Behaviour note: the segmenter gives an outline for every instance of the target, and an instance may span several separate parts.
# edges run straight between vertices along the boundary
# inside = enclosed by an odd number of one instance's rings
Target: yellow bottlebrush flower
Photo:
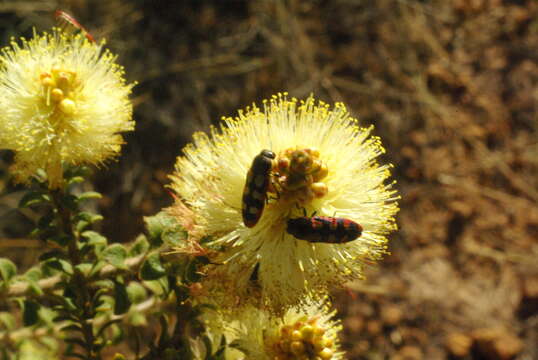
[[[116,57],[107,50],[103,49],[104,43],[96,44],[89,41],[82,35],[67,34],[58,29],[53,29],[52,33],[35,34],[31,40],[21,39],[20,44],[13,40],[10,46],[3,49],[0,58],[0,148],[13,150],[16,154],[13,169],[17,181],[26,182],[40,169],[46,170],[50,188],[58,188],[62,182],[62,164],[98,164],[119,153],[123,141],[120,132],[134,130],[132,118],[132,105],[128,97],[133,85],[125,83],[123,67],[115,63]]]
[[[213,340],[217,345],[221,335],[225,336],[228,343],[234,346],[226,351],[226,359],[231,360],[247,359],[272,360],[336,360],[344,358],[344,354],[340,349],[338,335],[342,328],[339,320],[334,319],[336,312],[330,310],[328,303],[309,300],[309,304],[301,307],[291,307],[281,316],[276,317],[271,312],[248,305],[230,315],[219,314],[215,313],[205,317],[209,334],[213,334]]]
[[[213,129],[210,136],[200,132],[194,135],[194,143],[184,148],[184,156],[178,157],[171,187],[177,193],[176,207],[188,207],[192,212],[190,220],[178,219],[192,223],[198,237],[207,236],[214,240],[210,243],[223,249],[208,274],[206,287],[215,286],[215,292],[232,293],[232,303],[245,300],[254,294],[263,304],[280,311],[299,302],[309,290],[325,290],[332,285],[340,285],[349,280],[362,278],[365,264],[378,260],[386,253],[387,234],[396,229],[394,217],[398,210],[396,192],[386,180],[390,177],[390,165],[379,165],[375,159],[384,152],[378,138],[370,135],[372,128],[360,128],[356,119],[350,117],[344,105],[339,103],[333,108],[310,97],[306,101],[288,100],[285,93],[265,102],[263,111],[255,106],[239,112],[238,118],[225,118],[221,129]],[[297,238],[288,232],[288,220],[311,215],[319,216],[338,217],[354,221],[362,226],[362,234],[356,240],[340,243],[342,236],[327,236],[320,232],[321,240],[333,240],[337,243],[312,242]],[[264,149],[272,151],[275,158],[267,157],[264,161],[271,161],[266,205],[255,226],[246,227],[242,217],[242,196],[248,172],[255,157]],[[260,194],[251,193],[252,197],[260,198]]]

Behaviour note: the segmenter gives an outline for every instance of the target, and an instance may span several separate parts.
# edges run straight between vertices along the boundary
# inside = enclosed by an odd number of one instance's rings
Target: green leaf
[[[122,319],[113,319],[115,320],[110,320],[104,323],[98,331],[96,337],[98,337],[102,336],[105,330],[112,325],[118,323],[122,321]]]
[[[39,285],[37,281],[30,280],[29,279],[28,284],[30,290],[30,294],[34,296],[41,296],[45,293],[44,292]]]
[[[114,283],[112,280],[108,279],[103,279],[99,280],[96,280],[94,283],[98,290],[105,289],[109,289],[109,290],[113,289],[114,285]]]
[[[143,313],[137,312],[131,312],[128,318],[128,323],[133,326],[138,327],[142,327],[146,326],[148,322],[146,317]]]
[[[155,252],[147,257],[144,262],[140,270],[140,275],[143,280],[155,280],[160,278],[166,275],[165,269],[161,263],[159,253]]]
[[[84,220],[80,220],[75,222],[75,227],[74,225],[75,230],[77,233],[81,233],[83,231],[91,225],[90,223]]]
[[[175,232],[179,232],[183,230],[175,218],[170,215],[164,211],[161,212],[153,216],[144,218],[149,236],[149,240],[152,246],[156,247],[161,245],[164,241],[163,236],[164,233],[172,233],[171,235],[167,235],[167,240],[172,240],[173,234]]]
[[[38,313],[40,318],[47,326],[52,327],[53,325],[54,319],[57,315],[57,312],[51,309],[44,306],[41,306],[41,307]]]
[[[87,227],[92,224],[96,222],[100,221],[104,218],[101,215],[95,214],[88,212],[79,212],[78,214],[73,217],[73,221],[76,223],[75,228],[76,226],[76,231],[81,232]]]
[[[82,263],[75,266],[75,270],[76,270],[82,274],[87,278],[90,274],[94,264],[92,263]]]
[[[114,298],[110,296],[106,295],[104,295],[99,297],[99,301],[96,305],[96,306],[95,310],[99,312],[104,312],[109,311],[114,308],[113,307],[114,303]]]
[[[0,325],[4,328],[9,331],[14,329],[16,325],[16,320],[14,316],[10,313],[4,312],[0,312]]]
[[[150,245],[148,240],[147,239],[144,235],[139,235],[133,244],[130,248],[128,252],[129,256],[132,257],[140,255],[146,253],[149,249]]]
[[[164,242],[168,245],[173,246],[178,246],[182,245],[182,244],[187,237],[187,235],[188,235],[186,231],[179,227],[178,228],[168,229],[167,229],[162,233],[161,237]]]
[[[79,221],[83,220],[89,223],[94,223],[94,222],[102,220],[104,218],[100,215],[89,212],[82,211],[84,212],[79,212],[74,218],[75,221]]]
[[[114,289],[115,304],[114,309],[114,314],[117,315],[127,312],[131,305],[131,302],[128,295],[125,284],[119,282],[115,282]]]
[[[131,303],[137,304],[147,299],[147,291],[143,285],[135,281],[131,281],[128,285],[126,290]]]
[[[39,304],[31,300],[26,300],[24,301],[23,310],[23,322],[24,326],[30,326],[36,324],[39,319],[38,313],[40,306]]]
[[[163,280],[167,280],[167,277],[163,277],[157,280],[153,280],[143,281],[144,286],[148,289],[154,294],[160,296],[167,292],[166,291],[163,286],[162,281]]]
[[[74,312],[76,310],[81,310],[83,309],[78,309],[78,304],[76,304],[76,300],[79,295],[75,290],[71,284],[66,284],[63,290],[63,296],[61,299],[62,302],[64,307],[70,312]]]
[[[43,273],[40,268],[36,267],[34,267],[25,272],[24,274],[24,278],[30,281],[38,281],[42,279],[43,277]]]
[[[88,200],[93,199],[101,199],[102,197],[102,196],[99,192],[91,191],[87,191],[89,192],[85,192],[79,195],[78,194],[78,198],[79,202]]]
[[[7,284],[17,273],[17,268],[15,264],[10,260],[5,258],[0,258],[0,275],[3,281]]]
[[[52,259],[43,263],[44,266],[63,272],[69,275],[73,275],[73,270],[72,265],[68,262],[62,259]]]
[[[90,277],[92,277],[99,273],[99,272],[107,263],[104,261],[99,260],[95,262],[94,262],[92,266],[91,270],[88,275]]]
[[[125,260],[127,256],[127,251],[123,245],[119,244],[112,244],[105,249],[101,255],[106,261],[115,267],[119,269],[126,269]]]
[[[87,244],[94,247],[94,251],[97,256],[101,254],[103,249],[107,246],[107,238],[98,233],[94,231],[86,231],[81,234],[83,238],[87,239]]]
[[[50,197],[46,193],[39,191],[30,191],[23,196],[19,202],[19,208],[23,208],[39,204],[46,203],[50,202]]]
[[[68,186],[69,186],[84,182],[84,178],[81,176],[74,176],[68,180]]]

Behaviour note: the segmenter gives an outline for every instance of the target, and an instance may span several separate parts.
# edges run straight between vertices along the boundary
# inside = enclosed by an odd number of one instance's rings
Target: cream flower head
[[[214,342],[218,344],[220,336],[224,336],[230,346],[226,352],[226,360],[254,359],[263,360],[338,360],[344,358],[344,352],[340,350],[340,345],[338,336],[342,328],[340,321],[335,319],[336,310],[331,310],[327,301],[314,301],[310,297],[306,306],[289,308],[282,316],[275,317],[271,312],[248,305],[230,314],[215,312],[205,314],[204,319],[208,328],[208,334],[212,336]]]
[[[123,142],[120,132],[133,130],[132,105],[128,97],[134,84],[125,84],[123,68],[115,63],[116,57],[103,48],[104,42],[97,44],[90,42],[81,34],[77,35],[65,33],[58,29],[53,29],[52,33],[35,34],[31,40],[21,39],[20,45],[13,40],[10,47],[3,48],[0,59],[0,148],[13,150],[15,154],[14,174],[19,182],[26,182],[41,168],[47,173],[50,189],[62,185],[62,164],[98,164],[110,157],[117,155]]]
[[[210,136],[200,132],[194,135],[194,143],[184,148],[184,156],[178,157],[171,187],[178,194],[177,207],[187,206],[192,212],[197,234],[209,237],[211,246],[222,250],[207,274],[207,287],[215,286],[215,292],[232,293],[234,303],[254,297],[279,312],[298,303],[309,290],[327,290],[330,285],[341,285],[348,280],[362,278],[365,265],[381,258],[386,252],[387,234],[396,229],[394,217],[398,210],[396,192],[386,180],[390,175],[390,165],[379,165],[375,159],[384,152],[379,139],[370,135],[372,128],[360,128],[356,119],[350,117],[344,105],[339,103],[333,108],[310,97],[304,101],[288,100],[286,94],[280,94],[264,104],[263,111],[255,106],[239,112],[238,118],[225,118],[223,127],[212,129]],[[264,149],[270,149],[274,155],[269,176],[270,184],[266,194],[268,202],[255,226],[245,227],[242,215],[242,195],[248,173],[254,158]],[[337,234],[336,238],[317,234],[336,243],[312,242],[296,238],[288,232],[288,220],[301,217],[311,217],[314,213],[318,216],[336,217],[354,221],[362,227],[362,234],[357,239],[343,243],[337,243],[344,238]]]

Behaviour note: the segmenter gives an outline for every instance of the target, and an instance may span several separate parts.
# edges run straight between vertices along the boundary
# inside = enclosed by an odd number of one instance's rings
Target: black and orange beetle
[[[250,228],[255,226],[258,222],[263,212],[267,199],[267,193],[270,182],[270,178],[272,166],[272,161],[276,156],[271,150],[262,150],[254,159],[248,172],[243,192],[242,203],[242,214],[244,225]]]
[[[336,217],[314,216],[312,217],[302,217],[289,219],[287,222],[287,232],[298,239],[308,241],[312,243],[324,243],[337,244],[346,243],[354,240],[361,236],[363,229],[361,225],[349,219]]]

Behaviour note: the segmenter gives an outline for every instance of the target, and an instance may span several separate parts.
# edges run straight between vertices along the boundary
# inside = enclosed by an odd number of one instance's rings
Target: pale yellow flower
[[[90,42],[82,35],[68,34],[54,28],[52,33],[35,34],[31,40],[21,39],[19,43],[13,40],[10,46],[3,49],[0,58],[0,148],[14,150],[15,162],[12,169],[17,181],[26,182],[40,169],[45,170],[51,188],[59,187],[62,182],[62,166],[69,164],[99,164],[108,158],[118,155],[123,141],[120,132],[134,130],[132,118],[132,104],[128,98],[133,85],[125,82],[123,68],[116,63],[116,57],[103,47],[104,43],[97,44]]]
[[[271,312],[248,305],[239,309],[231,314],[220,313],[216,312],[210,313],[204,318],[208,329],[208,333],[216,344],[220,343],[220,337],[224,336],[229,344],[233,345],[226,350],[226,360],[254,359],[261,360],[338,360],[344,358],[344,354],[341,350],[338,335],[342,329],[340,322],[334,318],[336,311],[331,311],[327,302],[323,301],[313,301],[309,299],[308,305],[290,308],[281,316],[276,316]]]
[[[366,128],[359,127],[357,120],[350,117],[344,105],[339,102],[334,108],[310,98],[304,101],[290,100],[283,94],[266,101],[263,110],[255,106],[239,112],[237,119],[226,118],[221,129],[213,129],[210,136],[200,132],[194,135],[194,143],[184,148],[184,155],[178,158],[171,188],[176,192],[178,206],[186,206],[191,209],[198,237],[206,236],[214,240],[209,244],[222,250],[221,256],[211,260],[216,264],[208,272],[205,287],[215,287],[215,293],[232,293],[230,305],[254,297],[279,312],[297,303],[311,290],[326,290],[333,285],[339,286],[348,280],[362,278],[365,265],[381,258],[386,252],[387,235],[396,229],[394,217],[398,210],[396,192],[386,180],[390,177],[390,165],[379,165],[375,159],[384,152],[379,139],[371,135],[372,127]],[[317,216],[342,217],[356,222],[363,227],[362,235],[355,240],[344,243],[314,243],[296,238],[287,232],[287,221],[293,217],[312,216],[315,211]],[[276,154],[270,176],[271,183],[268,195],[268,203],[255,227],[245,227],[242,217],[242,195],[248,171],[254,159],[265,148]]]

